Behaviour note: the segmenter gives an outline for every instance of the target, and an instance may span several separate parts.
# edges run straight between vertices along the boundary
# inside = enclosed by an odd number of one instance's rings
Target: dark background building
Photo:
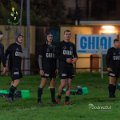
[[[120,19],[119,15],[120,11],[120,6],[119,8],[120,2],[120,0],[65,0],[64,2],[65,8],[66,6],[66,10],[65,12],[67,17],[66,17],[68,21],[69,22],[74,23],[75,18],[76,19],[81,20],[118,20]]]

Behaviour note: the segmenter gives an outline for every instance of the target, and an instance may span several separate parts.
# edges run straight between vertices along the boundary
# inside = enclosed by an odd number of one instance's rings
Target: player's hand
[[[40,70],[40,75],[44,75],[44,71],[42,70]]]
[[[112,71],[112,69],[111,68],[107,68],[107,71]]]
[[[58,69],[57,70],[56,68],[55,73],[58,74]]]
[[[77,58],[73,58],[72,61],[73,64],[75,64],[77,60]]]
[[[71,62],[72,64],[72,58],[68,58],[67,57],[66,62],[70,64]]]
[[[1,74],[4,75],[6,73],[7,69],[7,67],[4,67]]]

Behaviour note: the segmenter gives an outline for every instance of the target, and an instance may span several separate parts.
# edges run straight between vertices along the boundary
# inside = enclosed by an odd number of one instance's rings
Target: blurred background
[[[99,35],[103,34],[110,35],[116,35],[119,39],[120,23],[120,9],[119,4],[120,6],[120,0],[0,0],[0,30],[4,33],[4,37],[2,43],[4,44],[5,48],[5,49],[13,42],[15,42],[15,38],[16,34],[20,32],[24,34],[24,38],[23,49],[25,56],[23,64],[23,70],[24,74],[34,74],[38,73],[38,66],[37,59],[39,47],[46,41],[46,33],[47,31],[51,31],[53,33],[54,37],[54,42],[56,45],[59,41],[63,40],[63,34],[64,30],[69,29],[70,29],[72,33],[72,37],[71,41],[76,44],[76,39],[75,35],[79,34],[84,35]],[[93,72],[100,71],[102,66],[103,66],[103,70],[106,70],[105,59],[105,53],[102,57],[98,54],[94,53],[89,53],[85,52],[87,53],[81,53],[83,54],[78,53],[79,58],[77,63],[75,67],[77,72],[78,71],[86,71]],[[103,60],[102,64],[104,65],[101,65],[101,59]]]

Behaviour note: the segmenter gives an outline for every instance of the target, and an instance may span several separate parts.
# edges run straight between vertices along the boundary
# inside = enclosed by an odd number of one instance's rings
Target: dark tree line
[[[58,25],[64,22],[65,16],[65,7],[62,0],[30,0],[30,5],[31,7],[30,12],[30,16],[31,24],[34,25]],[[11,9],[13,7],[15,7],[15,10],[16,8],[20,16],[20,10],[21,0],[0,0],[0,24],[8,24],[8,22],[7,21],[10,15]],[[25,25],[26,23],[26,0],[23,0],[23,15],[22,24]]]
[[[118,0],[87,0],[86,6],[84,9],[79,7],[79,2],[77,1],[82,1],[82,0],[73,0],[73,2],[76,2],[76,6],[73,6],[73,8],[66,9],[64,3],[65,0],[30,0],[30,7],[31,5],[30,13],[30,17],[31,25],[42,26],[53,26],[63,24],[70,24],[72,25],[76,19],[79,20],[106,20],[119,19],[118,13],[116,13],[117,7],[117,1],[120,1]],[[0,24],[8,24],[8,20],[12,6],[13,6],[18,10],[19,16],[20,14],[20,10],[21,2],[22,0],[0,0]],[[23,0],[23,6],[22,24],[25,25],[26,25],[26,1],[28,0]],[[85,2],[84,0],[83,1],[84,2]],[[91,14],[88,14],[89,13]]]

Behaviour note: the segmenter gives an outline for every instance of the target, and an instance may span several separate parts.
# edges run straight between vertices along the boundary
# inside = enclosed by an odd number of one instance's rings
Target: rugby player
[[[117,81],[120,74],[120,41],[117,39],[115,39],[114,42],[114,46],[108,49],[107,53],[106,60],[107,69],[109,77],[109,84],[108,88],[109,92],[109,97],[111,98],[115,98],[116,97],[115,94]]]
[[[20,80],[21,77],[22,79],[21,65],[23,54],[22,50],[22,46],[21,46],[23,42],[23,36],[22,34],[18,34],[17,39],[16,37],[16,42],[12,44],[9,46],[8,47],[5,53],[5,59],[6,57],[5,62],[7,67],[7,58],[8,60],[8,69],[10,73],[11,78],[12,80],[11,85],[9,89],[9,93],[7,97],[7,100],[11,102],[14,101],[14,94],[16,89],[19,84]]]
[[[57,56],[59,60],[59,73],[61,80],[61,81],[58,91],[58,95],[56,101],[59,104],[61,100],[62,92],[62,91],[65,86],[67,90],[66,91],[65,101],[64,104],[67,105],[71,104],[70,101],[70,89],[72,80],[74,76],[74,64],[76,63],[77,59],[76,47],[75,46],[71,41],[70,43],[71,35],[71,31],[69,30],[65,30],[64,33],[64,40],[59,43],[57,50]]]
[[[38,89],[38,104],[40,104],[41,106],[42,100],[42,96],[43,90],[45,86],[48,79],[49,77],[50,81],[50,86],[51,100],[54,105],[56,103],[55,96],[55,81],[57,69],[56,60],[56,48],[54,44],[53,46],[53,36],[50,32],[48,33],[47,34],[47,40],[45,44],[41,46],[39,54],[39,60],[38,58],[40,73],[41,77],[41,81]]]

